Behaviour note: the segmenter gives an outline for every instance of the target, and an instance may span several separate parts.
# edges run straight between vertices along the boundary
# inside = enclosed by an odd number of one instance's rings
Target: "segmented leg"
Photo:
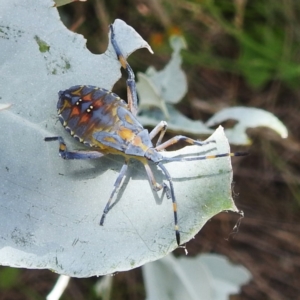
[[[223,157],[228,157],[241,156],[245,156],[249,154],[246,152],[236,152],[232,153],[228,152],[228,153],[217,154],[213,155],[202,156],[188,157],[182,157],[164,158],[164,161],[181,161],[179,162],[188,161],[203,160],[220,158]]]
[[[137,93],[136,89],[135,76],[133,71],[121,51],[116,41],[114,32],[113,25],[110,25],[111,35],[111,42],[117,55],[118,59],[122,66],[128,73],[127,86],[127,97],[128,105],[129,109],[133,115],[136,115],[138,110],[137,103]],[[156,192],[164,188],[168,199],[171,197],[172,193],[170,195],[170,189],[165,183],[159,184],[156,181],[147,161],[145,160],[144,164],[147,175],[150,183],[152,187]],[[158,139],[157,144],[158,145],[160,144],[165,133],[167,126],[167,122],[161,122],[161,127],[160,124],[155,129],[151,131],[150,135],[150,139],[153,139],[160,131],[160,135]],[[106,206],[99,225],[103,225],[104,219],[108,211],[109,211],[110,203],[115,192],[117,188],[115,183],[115,188],[112,193],[110,198]],[[122,179],[125,174],[126,173],[122,174],[123,167],[118,178],[122,176],[118,183],[119,186]],[[117,179],[116,184],[118,180]],[[176,217],[177,220],[177,214]]]
[[[215,143],[215,141],[213,140],[202,142],[203,141],[194,140],[188,137],[180,135],[176,136],[161,144],[163,138],[166,132],[167,128],[167,124],[165,121],[161,121],[150,133],[149,135],[151,140],[160,133],[158,140],[157,139],[155,150],[159,151],[163,150],[170,146],[179,142],[179,141],[183,141],[189,144],[194,145],[202,146],[211,143]]]
[[[194,145],[202,146],[205,145],[212,143],[216,143],[215,142],[214,140],[206,141],[202,142],[202,141],[195,140],[185,136],[179,135],[178,135],[155,147],[156,151],[160,151],[167,148],[168,147],[177,143],[180,141],[183,141],[189,144]]]
[[[174,189],[172,179],[169,173],[162,163],[158,163],[158,168],[159,166],[165,175],[169,183],[170,189],[171,190],[169,190],[171,194],[172,195],[168,196],[172,198],[173,207],[174,221],[174,227],[176,238],[176,240],[179,247],[180,243],[180,235],[178,223],[177,208],[177,204]]]
[[[137,113],[138,108],[137,103],[137,96],[135,78],[134,72],[128,63],[126,59],[122,53],[116,41],[114,31],[113,25],[111,23],[110,27],[111,37],[111,42],[117,55],[118,59],[122,66],[127,72],[128,73],[127,86],[127,97],[128,105],[129,109],[133,115],[136,115]]]
[[[206,145],[211,143],[215,143],[215,140],[206,141],[202,142],[203,141],[194,140],[188,137],[180,135],[174,137],[161,144],[161,142],[166,132],[167,128],[167,124],[165,121],[161,121],[149,134],[151,140],[157,135],[160,133],[160,135],[157,141],[156,145],[155,150],[160,151],[165,149],[170,146],[179,142],[179,141],[183,141],[192,145],[196,145],[201,146]],[[225,153],[213,155],[201,156],[192,157],[186,158],[182,157],[170,158],[165,158],[164,161],[191,161],[198,160],[213,159],[222,157],[226,157],[231,156],[229,157],[238,156],[245,156],[249,154],[246,152],[236,152],[234,153]]]
[[[43,139],[46,141],[59,141],[59,155],[64,159],[95,159],[99,158],[103,156],[103,154],[97,151],[71,151],[73,152],[68,151],[65,143],[62,137],[60,136],[57,136],[53,137],[47,137]]]
[[[202,142],[203,141],[194,140],[188,137],[180,135],[176,136],[161,144],[161,141],[165,134],[167,129],[167,124],[165,121],[161,121],[149,134],[151,141],[157,134],[161,133],[157,141],[156,145],[155,150],[160,151],[165,149],[170,146],[179,142],[179,141],[183,141],[188,143],[192,145],[196,145],[201,146],[206,145],[211,143],[215,143],[215,140],[206,141]],[[222,157],[226,157],[231,156],[229,157],[238,156],[245,156],[249,154],[246,152],[236,152],[234,153],[224,153],[220,154],[203,156],[189,157],[188,158],[182,157],[168,158],[164,158],[164,161],[193,161],[198,160],[213,159]]]
[[[143,163],[144,163],[144,165],[149,181],[149,182],[151,185],[153,189],[153,190],[157,191],[161,190],[164,186],[160,184],[157,183],[153,174],[152,170],[151,170],[147,161],[146,159]]]
[[[160,184],[156,182],[155,178],[151,169],[150,168],[147,160],[146,159],[143,163],[149,180],[150,185],[151,183],[152,188],[154,191],[158,191],[162,189],[162,187],[165,191],[166,195],[168,199],[171,198],[170,189],[165,183]]]
[[[121,170],[114,184],[114,187],[109,199],[104,209],[102,216],[100,220],[100,225],[103,226],[105,218],[110,209],[112,200],[114,196],[114,195],[120,186],[121,183],[124,176],[125,176],[128,166],[128,162],[126,159],[125,162],[121,169]]]
[[[159,137],[156,143],[156,147],[160,145],[165,134],[167,129],[167,122],[163,121],[160,122],[160,123],[155,126],[155,127],[149,134],[151,140],[160,133]]]
[[[183,141],[192,145],[196,145],[201,146],[215,142],[214,140],[202,142],[180,135],[176,136],[161,144],[161,142],[166,132],[167,128],[167,124],[165,121],[161,121],[149,134],[151,140],[160,133],[158,140],[157,139],[155,150],[159,151],[163,150],[170,146],[179,142],[179,141]],[[174,227],[177,243],[179,247],[180,244],[180,235],[178,221],[177,209],[177,205],[172,179],[170,175],[164,165],[160,162],[157,166],[162,170],[166,177],[169,183],[169,188],[168,192],[170,197],[172,198],[174,219]],[[184,158],[186,157],[165,158],[164,161],[189,161],[198,160],[213,159],[221,157],[232,156],[243,156],[248,154],[240,151],[235,153],[227,153],[212,155],[191,157]],[[151,171],[151,175],[148,174],[149,181],[151,182],[151,178],[156,183]]]

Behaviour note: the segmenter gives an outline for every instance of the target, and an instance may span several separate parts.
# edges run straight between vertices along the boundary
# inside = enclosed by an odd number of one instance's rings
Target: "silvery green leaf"
[[[230,107],[222,110],[218,112],[208,120],[205,124],[206,126],[211,127],[221,123],[227,120],[234,120],[238,121],[236,125],[233,128],[225,130],[225,133],[231,144],[244,145],[251,144],[251,141],[247,135],[246,131],[248,128],[263,127],[267,127],[277,132],[282,138],[286,138],[288,136],[288,132],[286,126],[275,116],[271,113],[262,109],[246,107]]]
[[[166,119],[164,114],[162,110],[156,109],[151,109],[140,112],[142,113],[138,117],[139,121],[145,126],[153,127],[157,124],[162,120],[167,120],[168,126],[168,130],[177,133],[191,135],[202,135],[200,134],[206,135],[210,134],[214,131],[205,125],[202,121],[198,120],[192,120],[188,118],[171,105],[167,104],[166,107],[169,115],[169,119]]]
[[[173,50],[172,56],[170,60],[163,70],[155,72],[153,68],[146,73],[151,74],[150,77],[151,80],[158,90],[159,95],[166,103],[175,104],[182,100],[187,92],[187,80],[185,72],[181,68],[182,59],[180,54],[181,50],[187,48],[186,43],[183,37],[175,35],[170,37],[170,44]]]
[[[77,144],[63,128],[57,118],[56,105],[59,91],[78,84],[88,84],[110,89],[121,75],[120,64],[110,43],[104,55],[94,55],[88,51],[83,37],[67,30],[62,23],[52,1],[19,0],[0,0],[2,16],[0,20],[0,93],[1,101],[12,104],[11,108],[0,111],[0,143],[1,147],[0,184],[0,264],[15,267],[50,269],[58,273],[76,277],[84,277],[107,274],[134,268],[162,257],[176,248],[172,204],[161,191],[157,193],[152,191],[142,164],[135,160],[131,160],[128,172],[116,198],[117,202],[107,216],[104,226],[99,226],[99,221],[116,179],[125,159],[110,155],[97,160],[62,160],[58,155],[58,143],[44,141],[44,137],[62,135],[70,149],[78,149],[82,144]],[[223,210],[237,210],[231,198],[232,169],[229,157],[202,161],[165,163],[166,167],[172,176],[178,204],[179,224],[183,243],[191,239],[212,216]],[[132,28],[119,19],[114,24],[116,39],[126,57],[140,47],[150,47]],[[211,137],[215,142],[202,147],[190,146],[175,152],[164,152],[165,156],[189,155],[192,151],[199,155],[230,152],[228,143],[221,127]],[[152,169],[158,183],[167,180],[153,163]]]
[[[157,72],[154,67],[149,67],[145,74],[143,73],[138,73],[137,90],[140,102],[140,109],[150,109],[154,107],[160,108],[164,114],[164,119],[169,120],[170,115],[167,110],[166,103],[175,104],[181,100],[187,92],[187,81],[186,76],[181,67],[181,63],[182,61],[180,53],[181,49],[187,48],[184,38],[180,36],[171,36],[170,40],[170,44],[173,50],[172,56],[170,60],[163,70]]]
[[[163,120],[167,121],[169,130],[177,133],[199,135],[204,134],[211,134],[213,131],[200,121],[195,121],[188,118],[175,109],[172,105],[177,103],[183,98],[187,91],[187,81],[186,76],[181,67],[181,60],[180,51],[186,48],[186,44],[184,38],[180,36],[172,36],[170,39],[170,43],[173,49],[172,57],[164,69],[160,71],[156,71],[153,67],[149,67],[146,73],[137,73],[137,89],[139,96],[140,103],[139,104],[139,121],[145,126],[150,126],[154,127],[157,123]]]
[[[138,80],[136,84],[139,95],[139,99],[140,101],[139,105],[139,109],[141,112],[144,108],[145,109],[148,115],[150,108],[150,112],[151,112],[151,108],[155,107],[160,109],[162,117],[167,120],[171,119],[170,118],[170,117],[166,103],[160,96],[156,86],[154,84],[151,80],[146,74],[140,72],[138,73],[137,74],[137,80]],[[154,127],[160,120],[150,118],[151,121],[155,123]],[[142,121],[143,125],[151,125],[146,123],[144,123],[142,116],[140,119]]]
[[[252,276],[248,270],[242,266],[234,265],[229,262],[224,256],[216,254],[201,254],[196,257],[184,257],[176,258],[170,254],[160,260],[144,265],[142,269],[146,290],[147,300],[161,299],[168,300],[224,300],[229,299],[229,295],[239,293],[241,286],[249,282]]]

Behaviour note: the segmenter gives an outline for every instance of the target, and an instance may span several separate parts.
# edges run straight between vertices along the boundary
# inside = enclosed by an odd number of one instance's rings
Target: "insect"
[[[177,244],[180,245],[180,233],[178,224],[177,209],[177,204],[172,179],[163,162],[170,161],[187,161],[209,159],[230,156],[238,156],[245,155],[245,153],[226,153],[208,156],[199,156],[183,158],[166,158],[161,151],[174,144],[183,141],[188,144],[201,146],[210,143],[216,143],[213,140],[204,142],[192,139],[188,137],[180,135],[174,137],[162,143],[167,127],[167,123],[162,121],[149,133],[140,123],[136,118],[137,110],[137,97],[134,73],[121,51],[116,41],[113,25],[110,25],[110,39],[117,57],[122,67],[126,70],[128,75],[127,84],[128,103],[127,103],[115,94],[107,90],[98,87],[86,85],[74,86],[66,90],[59,92],[59,99],[57,104],[58,116],[64,128],[77,140],[87,146],[87,150],[83,151],[68,151],[62,136],[46,137],[45,141],[59,141],[59,155],[65,159],[96,159],[108,154],[115,154],[124,156],[125,161],[117,178],[110,196],[106,204],[99,224],[103,226],[105,218],[111,207],[112,200],[122,181],[126,173],[130,159],[137,159],[144,165],[148,179],[154,191],[158,191],[164,189],[168,198],[172,198],[174,219],[174,227]],[[154,162],[161,170],[165,176],[168,183],[157,183],[151,170],[148,163],[150,161]],[[154,147],[151,140],[158,135],[156,144]]]

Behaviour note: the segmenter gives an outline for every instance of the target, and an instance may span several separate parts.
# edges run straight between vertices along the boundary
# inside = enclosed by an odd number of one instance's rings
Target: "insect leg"
[[[111,207],[111,202],[114,196],[122,181],[122,180],[126,173],[128,166],[128,162],[126,159],[125,162],[121,169],[121,170],[114,184],[114,187],[109,199],[103,211],[103,213],[100,220],[100,225],[103,226],[105,218]]]
[[[205,141],[204,142],[192,139],[188,137],[180,135],[178,135],[159,145],[154,148],[158,151],[160,151],[167,148],[168,147],[179,142],[179,141],[183,141],[187,143],[192,145],[196,145],[201,146],[206,145],[211,143],[215,143],[215,140]]]
[[[122,53],[116,41],[115,36],[113,25],[111,23],[110,27],[111,35],[111,42],[117,55],[118,59],[122,66],[127,72],[128,73],[127,86],[127,98],[129,109],[133,115],[136,115],[138,110],[137,103],[137,94],[136,89],[135,76],[133,71],[126,59]]]
[[[177,206],[177,204],[174,189],[172,179],[169,173],[163,164],[161,162],[157,164],[160,169],[162,170],[166,177],[169,183],[170,191],[170,195],[172,199],[173,206],[174,220],[174,227],[176,238],[176,240],[179,247],[180,245],[180,235],[178,223]]]
[[[149,134],[151,140],[159,133],[160,133],[159,137],[156,143],[156,147],[160,145],[163,138],[166,132],[167,128],[167,122],[163,121],[160,122],[160,123],[155,126],[155,127]]]
[[[236,152],[234,153],[226,153],[211,155],[204,156],[186,157],[174,157],[168,158],[166,157],[162,160],[167,161],[181,161],[179,162],[186,161],[192,161],[199,160],[214,159],[224,157],[243,156],[245,156],[249,154],[246,152]]]
[[[64,159],[96,159],[101,157],[105,155],[97,151],[71,151],[73,152],[68,151],[65,143],[62,137],[60,136],[56,136],[54,137],[47,137],[43,139],[46,141],[59,141],[59,155]]]
[[[143,161],[146,172],[150,183],[153,189],[153,190],[158,191],[165,187],[166,186],[157,183],[153,174],[152,170],[151,170],[147,161],[146,159],[145,161]]]

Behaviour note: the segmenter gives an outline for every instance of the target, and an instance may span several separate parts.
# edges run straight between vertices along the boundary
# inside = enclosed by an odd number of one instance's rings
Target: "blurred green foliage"
[[[74,10],[73,24],[84,15],[84,21],[88,13],[89,22],[83,21],[76,28],[71,28],[88,38],[88,46],[93,53],[100,53],[106,49],[107,39],[107,25],[116,18],[120,18],[134,26],[138,24],[142,25],[139,32],[148,40],[155,51],[155,55],[171,53],[168,47],[168,35],[174,34],[176,30],[186,38],[189,49],[183,55],[185,64],[189,66],[198,66],[205,67],[242,76],[252,88],[261,88],[271,81],[277,80],[282,82],[291,88],[297,88],[300,71],[300,30],[300,2],[293,0],[266,0],[262,1],[240,0],[189,0],[183,1],[165,0],[159,1],[153,0],[148,3],[137,0],[132,0],[128,2],[95,0],[89,0],[85,4],[85,13],[80,9]],[[67,13],[72,5],[68,5],[59,11]]]
[[[1,267],[0,272],[0,291],[3,290],[13,288],[16,284],[18,280],[21,270],[16,268],[5,267]]]
[[[237,47],[237,53],[229,53],[224,59],[223,52],[219,57],[216,44],[211,44],[211,47],[204,47],[208,45],[201,45],[198,53],[188,58],[190,63],[195,63],[225,71],[234,72],[243,76],[250,85],[255,88],[259,88],[263,86],[271,80],[279,80],[285,83],[292,88],[298,86],[298,78],[300,74],[300,55],[299,57],[300,45],[299,41],[300,37],[298,30],[300,23],[299,15],[300,13],[300,1],[273,1],[269,0],[263,1],[246,1],[242,0],[228,1],[200,1],[194,0],[192,2],[201,8],[205,16],[210,18],[215,29],[220,34],[225,33],[232,43],[236,43]]]

